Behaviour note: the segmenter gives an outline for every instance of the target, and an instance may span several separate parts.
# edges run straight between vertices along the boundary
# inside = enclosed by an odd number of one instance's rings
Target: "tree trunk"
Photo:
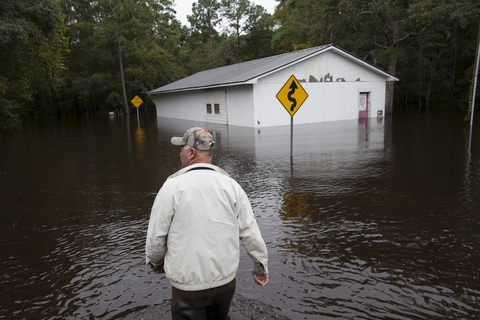
[[[124,104],[125,112],[126,115],[129,115],[129,108],[127,99],[125,82],[124,78],[123,65],[121,49],[119,48],[119,58],[120,70],[121,80],[123,95]],[[120,47],[120,43],[119,46]]]
[[[454,36],[453,41],[453,60],[451,74],[452,83],[450,93],[450,98],[449,100],[450,102],[448,106],[448,110],[453,108],[453,103],[451,103],[454,99],[455,83],[456,69],[457,49],[457,37],[458,33],[457,26],[455,26]]]
[[[212,32],[212,27],[210,21],[209,22],[209,40],[210,50],[211,52],[213,48],[212,45],[212,37],[213,39]]]
[[[426,94],[426,98],[425,113],[429,114],[430,103],[432,90],[433,88],[434,80],[436,72],[436,67],[439,60],[442,55],[442,52],[440,52],[434,62],[431,68],[430,75],[430,79],[428,80]]]
[[[111,0],[109,4],[112,11],[115,21],[116,32],[116,36],[118,44],[119,64],[120,70],[121,82],[123,94],[124,106],[125,111],[125,115],[129,115],[129,109],[127,99],[125,83],[124,77],[123,62],[121,44],[121,39],[119,30],[117,17],[115,13],[115,9],[113,6]]]
[[[118,24],[116,27],[118,44],[119,48],[118,47],[119,57],[120,72],[121,78],[121,82],[123,94],[125,113],[125,115],[129,115],[129,109],[127,99],[125,83],[124,77],[123,62],[121,46],[120,36],[118,28]]]
[[[394,86],[395,81],[387,81],[386,84],[386,91],[385,110],[385,114],[391,114],[393,111]],[[392,55],[390,59],[388,69],[388,73],[395,76],[397,60],[399,60],[398,59],[396,55]]]
[[[429,80],[428,84],[427,85],[426,97],[425,104],[425,113],[428,114],[429,114],[430,101],[432,89],[433,87],[433,81],[434,83],[433,75]]]

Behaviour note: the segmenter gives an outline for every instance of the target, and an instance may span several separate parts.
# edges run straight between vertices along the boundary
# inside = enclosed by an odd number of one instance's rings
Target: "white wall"
[[[206,113],[205,116],[204,121],[208,123],[223,124],[228,124],[228,113],[226,99],[226,88],[222,88],[218,89],[208,90],[204,91],[204,105],[206,111],[206,104],[210,104],[212,107],[212,113],[210,114]],[[217,103],[220,108],[220,114],[216,114],[214,108]]]
[[[309,96],[303,104],[294,115],[294,124],[357,119],[358,117],[358,97],[360,92],[369,92],[370,108],[369,117],[376,117],[378,109],[384,112],[385,102],[385,78],[348,59],[329,51],[291,67],[280,71],[261,79],[254,86],[254,100],[255,104],[254,119],[254,127],[262,127],[284,125],[290,124],[291,116],[275,96],[288,80],[292,74],[301,82],[304,78],[307,82],[300,83]],[[318,80],[328,74],[333,75],[333,82],[309,82],[311,75]],[[346,82],[336,82],[337,78],[344,78]],[[356,81],[359,77],[361,81]]]
[[[300,83],[309,96],[294,116],[294,124],[298,124],[358,119],[358,99],[360,92],[369,92],[369,117],[376,117],[379,109],[384,113],[385,103],[385,77],[368,69],[363,66],[332,51],[328,51],[283,70],[279,71],[260,79],[254,85],[233,86],[211,91],[189,91],[178,93],[156,95],[157,116],[161,117],[218,123],[248,127],[264,127],[284,125],[290,125],[291,116],[277,99],[276,95],[292,74],[300,81],[306,80]],[[211,96],[225,96],[225,108],[222,104],[222,115],[215,117],[206,114],[205,102],[211,98]],[[333,77],[333,82],[310,82],[310,76],[316,77],[317,81],[329,74]],[[337,82],[341,77],[346,82]]]
[[[178,93],[171,93],[156,95],[156,108],[158,117],[162,117],[197,121],[201,121],[209,123],[226,124],[227,122],[226,94],[224,88],[216,90],[196,91],[189,91]],[[212,110],[215,103],[219,103],[221,114],[207,114],[206,109],[206,104],[208,103],[212,104]]]
[[[199,121],[203,121],[206,115],[206,112],[204,104],[204,92],[200,91],[188,91],[180,93],[173,93],[156,95],[156,104],[157,116],[169,118],[190,120]]]
[[[254,122],[254,113],[253,100],[252,85],[244,85],[246,86],[227,87],[227,96],[228,124],[231,125],[249,127],[255,127]]]

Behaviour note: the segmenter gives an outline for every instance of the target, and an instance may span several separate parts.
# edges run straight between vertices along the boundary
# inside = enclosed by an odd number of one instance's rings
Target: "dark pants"
[[[172,304],[171,311],[173,320],[187,319],[192,320],[227,320],[231,318],[228,315],[231,302],[235,292],[236,282],[236,278],[227,284],[219,287],[198,291],[184,291],[172,287]]]

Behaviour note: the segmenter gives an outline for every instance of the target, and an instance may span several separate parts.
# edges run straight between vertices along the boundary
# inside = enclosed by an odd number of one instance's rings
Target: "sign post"
[[[287,81],[276,95],[277,98],[291,116],[291,147],[290,151],[291,159],[293,156],[293,116],[298,110],[308,97],[308,95],[297,79],[292,75]]]
[[[138,109],[139,107],[143,102],[143,100],[136,95],[131,101],[133,105],[134,104],[137,109],[137,119],[138,127],[140,127],[139,118],[139,113]]]

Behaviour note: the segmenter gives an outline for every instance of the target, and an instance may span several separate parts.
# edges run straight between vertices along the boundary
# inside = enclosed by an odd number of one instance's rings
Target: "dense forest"
[[[262,7],[249,0],[199,0],[192,5],[192,15],[188,16],[189,25],[183,25],[175,17],[174,0],[1,0],[0,5],[0,127],[18,125],[24,115],[46,114],[71,115],[102,113],[113,111],[122,114],[130,113],[135,107],[129,102],[136,94],[145,102],[142,106],[144,111],[154,111],[154,100],[147,92],[181,78],[203,70],[311,47],[332,43],[383,69],[402,81],[387,86],[387,112],[428,112],[441,109],[457,109],[468,114],[473,86],[476,49],[479,36],[480,4],[479,0],[278,0],[273,16]]]

